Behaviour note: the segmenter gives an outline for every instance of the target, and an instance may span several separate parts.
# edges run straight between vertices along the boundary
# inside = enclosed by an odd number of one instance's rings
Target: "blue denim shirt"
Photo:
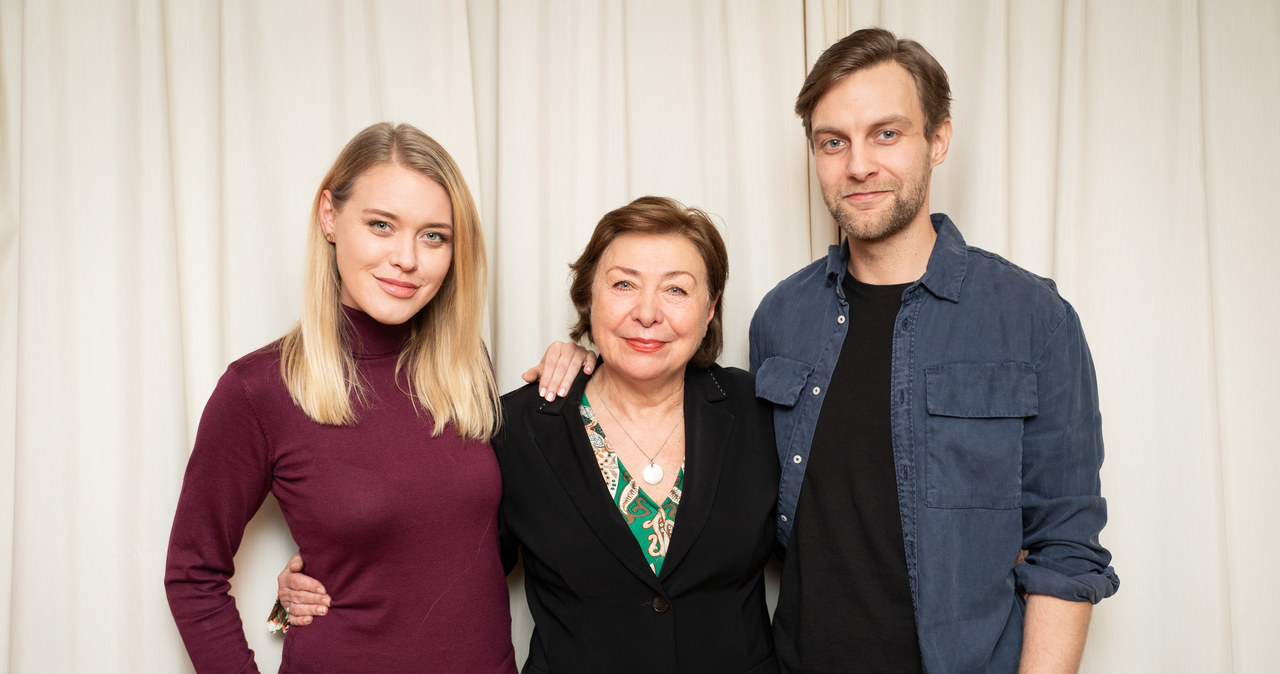
[[[1098,538],[1107,518],[1099,477],[1103,448],[1095,370],[1076,314],[1048,279],[1040,278],[991,253],[968,246],[948,217],[935,213],[931,219],[938,235],[924,275],[905,290],[893,334],[891,388],[891,431],[906,559],[923,662],[928,672],[1016,671],[1020,657],[1025,592],[1094,603],[1115,593],[1119,581]],[[750,325],[750,358],[758,396],[774,404],[776,441],[782,468],[777,515],[779,540],[786,549],[818,416],[852,316],[841,288],[849,257],[847,245],[831,246],[829,254],[783,281],[763,299]],[[1021,548],[1029,551],[1024,563],[1013,564]]]

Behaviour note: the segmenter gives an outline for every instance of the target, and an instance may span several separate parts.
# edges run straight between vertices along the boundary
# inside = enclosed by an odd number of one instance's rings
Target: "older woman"
[[[722,296],[727,276],[727,255],[719,234],[704,213],[664,198],[644,197],[605,215],[572,270],[571,297],[579,315],[571,336],[591,339],[602,356],[592,375],[579,374],[565,397],[548,403],[533,383],[503,397],[504,427],[494,444],[504,479],[502,510],[505,559],[509,568],[522,548],[528,603],[536,623],[524,672],[776,672],[762,570],[772,552],[778,472],[770,411],[754,397],[751,374],[714,364],[721,347]],[[308,585],[300,575],[284,574],[281,595]]]
[[[341,152],[316,194],[311,220],[301,323],[281,339],[230,364],[206,406],[189,463],[172,530],[165,581],[172,611],[197,672],[257,672],[228,586],[243,530],[270,491],[276,496],[292,534],[314,571],[344,588],[324,623],[287,635],[280,672],[418,672],[426,662],[439,671],[515,672],[508,600],[496,533],[501,488],[498,466],[488,442],[497,425],[496,386],[480,334],[485,294],[485,257],[476,208],[454,161],[441,146],[413,126],[378,124],[361,131]]]

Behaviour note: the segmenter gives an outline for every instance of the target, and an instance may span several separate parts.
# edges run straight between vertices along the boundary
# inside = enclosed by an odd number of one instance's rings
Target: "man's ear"
[[[949,145],[952,134],[952,125],[950,117],[938,125],[930,142],[931,146],[931,167],[935,167],[944,162],[949,150]]]

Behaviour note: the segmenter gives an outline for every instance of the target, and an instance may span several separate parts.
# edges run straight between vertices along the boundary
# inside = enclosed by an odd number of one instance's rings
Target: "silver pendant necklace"
[[[597,386],[597,391],[600,395],[600,399],[606,409],[627,437],[649,462],[642,470],[642,478],[648,485],[656,485],[662,482],[664,477],[664,471],[662,467],[656,464],[656,458],[660,455],[676,428],[680,426],[683,416],[681,411],[681,417],[672,427],[655,454],[651,458],[633,438],[619,417],[613,413],[606,400],[601,389]]]

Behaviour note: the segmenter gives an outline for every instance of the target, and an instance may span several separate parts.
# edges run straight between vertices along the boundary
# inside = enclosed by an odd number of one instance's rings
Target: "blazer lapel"
[[[666,581],[687,555],[704,528],[713,506],[734,423],[730,405],[722,403],[729,398],[710,371],[689,365],[686,369],[684,410],[686,443],[685,476],[682,492],[682,500],[678,510],[670,548],[661,568],[660,580]]]
[[[592,449],[585,433],[579,410],[579,403],[589,376],[580,373],[567,396],[541,406],[538,415],[535,441],[560,484],[591,530],[624,567],[658,592],[662,592],[662,587],[647,563],[638,543],[625,523],[615,503],[610,499]]]

